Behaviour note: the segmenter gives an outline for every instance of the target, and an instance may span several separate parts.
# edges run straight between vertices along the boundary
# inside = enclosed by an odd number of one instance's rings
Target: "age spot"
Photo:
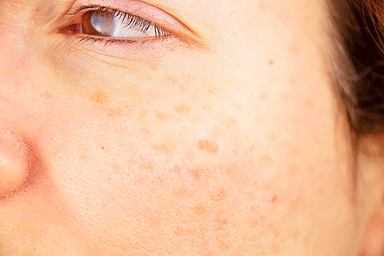
[[[100,104],[108,102],[108,97],[101,91],[97,89],[93,94],[91,97],[92,101],[98,104]]]
[[[210,153],[217,153],[219,149],[219,146],[217,142],[216,141],[208,140],[200,140],[198,143],[198,148],[202,151],[204,151]]]
[[[167,121],[169,117],[166,113],[160,112],[159,112],[156,114],[158,119],[162,121]]]
[[[177,113],[181,115],[185,115],[189,114],[190,110],[188,106],[184,105],[181,105],[177,106],[174,108]]]

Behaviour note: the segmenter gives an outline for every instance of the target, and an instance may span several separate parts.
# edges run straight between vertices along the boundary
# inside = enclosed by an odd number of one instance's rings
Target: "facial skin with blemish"
[[[0,5],[0,120],[0,255],[14,256],[23,255],[263,255],[289,256],[359,255],[361,245],[370,238],[365,235],[371,216],[380,216],[370,202],[360,203],[368,191],[356,189],[353,173],[351,145],[347,122],[340,110],[325,70],[324,48],[326,44],[327,11],[324,2],[319,0],[266,1],[262,0],[141,0],[1,0]],[[97,34],[99,30],[110,31],[119,27],[119,37]],[[99,23],[100,17],[114,19],[115,27],[102,28],[113,23]],[[133,18],[135,35],[122,23]]]

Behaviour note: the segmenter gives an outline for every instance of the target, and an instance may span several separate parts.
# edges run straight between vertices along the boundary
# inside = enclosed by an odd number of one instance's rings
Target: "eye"
[[[156,24],[152,22],[135,15],[117,10],[104,7],[91,7],[78,12],[79,13],[75,19],[74,23],[59,30],[59,32],[67,34],[79,34],[100,37],[125,38],[136,39],[143,38],[150,39],[168,36],[170,33]]]
[[[169,33],[157,25],[138,16],[123,12],[115,10],[98,10],[96,11],[89,11],[85,13],[82,17],[81,21],[81,29],[84,34],[104,36],[110,37],[127,38],[156,37],[167,36]]]
[[[87,5],[82,5],[80,1],[69,9],[61,18],[58,22],[59,24],[52,35],[58,35],[62,43],[66,45],[69,49],[79,49],[81,53],[90,54],[93,56],[106,56],[132,60],[155,59],[159,58],[177,47],[191,46],[194,41],[192,40],[193,32],[175,17],[167,12],[154,6],[141,1],[111,1],[115,6]],[[93,0],[96,2],[106,2],[103,0]]]

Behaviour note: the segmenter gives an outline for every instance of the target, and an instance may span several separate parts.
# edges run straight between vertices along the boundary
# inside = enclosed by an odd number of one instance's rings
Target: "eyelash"
[[[70,27],[76,25],[82,26],[82,21],[79,23],[73,23],[66,26],[62,28],[57,31],[58,33],[69,34],[75,34],[79,40],[79,43],[82,43],[90,41],[93,42],[101,42],[105,44],[105,46],[109,44],[130,44],[139,43],[143,44],[153,42],[151,43],[156,43],[165,40],[172,35],[172,34],[165,29],[155,23],[145,19],[139,16],[129,13],[113,8],[103,6],[93,5],[88,6],[84,6],[80,7],[73,11],[66,14],[69,20],[80,18],[80,19],[88,12],[92,12],[109,13],[115,18],[122,18],[127,25],[134,29],[138,29],[139,31],[144,33],[147,32],[150,27],[153,26],[155,31],[155,36],[147,38],[134,38],[114,37],[102,36],[79,33],[74,33],[62,32]]]

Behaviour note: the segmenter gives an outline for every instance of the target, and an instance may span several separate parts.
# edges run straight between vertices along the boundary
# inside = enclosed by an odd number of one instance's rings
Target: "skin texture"
[[[52,0],[0,0],[0,121],[0,161],[0,255],[301,255],[376,255],[382,239],[382,179],[379,160],[369,165],[373,150],[378,148],[376,136],[364,144],[365,154],[360,159],[358,170],[371,170],[367,177],[377,177],[361,186],[352,164],[351,137],[342,111],[334,96],[325,69],[324,49],[328,17],[324,2],[312,0],[273,1],[269,0],[168,0],[140,2],[145,10],[150,4],[158,8],[147,17],[162,25],[162,15],[171,20],[168,28],[175,36],[165,41],[151,42],[143,46],[125,43],[105,44],[92,41],[80,43],[71,35],[59,29],[65,25],[62,18],[72,5],[96,4],[92,0],[82,1]],[[120,8],[126,1],[103,0],[96,3]],[[374,159],[381,159],[378,152]]]

